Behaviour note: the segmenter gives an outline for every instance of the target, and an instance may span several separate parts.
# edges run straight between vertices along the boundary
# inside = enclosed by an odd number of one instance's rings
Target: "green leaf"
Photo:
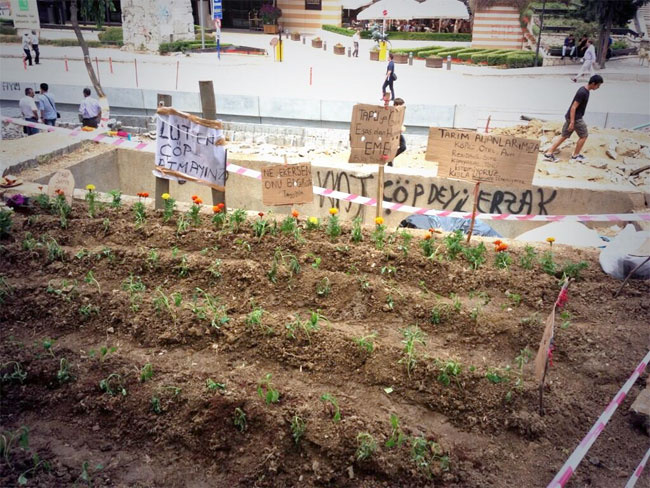
[[[21,485],[25,485],[29,482],[28,481],[24,473],[20,475],[18,479],[18,483]]]

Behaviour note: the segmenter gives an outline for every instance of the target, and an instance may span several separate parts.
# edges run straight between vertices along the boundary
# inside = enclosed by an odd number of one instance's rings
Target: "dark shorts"
[[[98,128],[98,122],[99,122],[97,117],[93,118],[89,118],[91,119],[83,118],[82,121],[83,126]]]
[[[587,126],[583,119],[578,119],[574,121],[574,131],[577,133],[580,138],[584,138],[588,137],[588,131]],[[566,119],[562,129],[561,135],[566,138],[570,137],[573,132],[573,130],[569,131],[569,119]]]

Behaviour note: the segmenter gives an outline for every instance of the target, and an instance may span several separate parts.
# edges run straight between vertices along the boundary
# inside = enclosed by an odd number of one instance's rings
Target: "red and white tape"
[[[650,457],[650,447],[632,475],[626,484],[624,488],[634,488],[638,480],[639,480],[647,462]]]
[[[495,214],[477,213],[476,218],[482,220],[497,220],[539,222],[622,222],[645,221],[650,222],[650,213],[613,214],[569,215],[531,215]],[[149,152],[155,152],[156,147],[155,142],[147,143],[139,143],[101,134],[95,135],[91,132],[84,132],[78,129],[73,130],[30,122],[17,118],[2,116],[1,121],[40,129],[50,132],[59,131],[78,138],[96,142],[100,142],[135,150]],[[473,213],[442,210],[437,210],[411,206],[383,200],[382,205],[384,209],[412,214],[471,219]],[[314,186],[313,191],[318,195],[361,205],[377,206],[377,199]],[[240,175],[257,179],[261,179],[261,172],[229,163],[226,170]]]
[[[577,468],[577,467],[611,418],[613,414],[622,403],[636,381],[643,372],[650,361],[650,350],[639,364],[627,381],[615,396],[593,426],[574,451],[553,479],[546,488],[563,488]]]

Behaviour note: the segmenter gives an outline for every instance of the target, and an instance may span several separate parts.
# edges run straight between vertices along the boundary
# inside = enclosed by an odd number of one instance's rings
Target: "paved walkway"
[[[215,53],[162,56],[132,53],[115,49],[91,49],[91,57],[100,59],[100,79],[105,86],[132,88],[136,87],[135,64],[137,59],[139,87],[175,90],[178,65],[178,91],[198,91],[198,80],[214,79],[217,93],[314,99],[348,100],[378,104],[386,63],[370,61],[367,56],[373,42],[362,39],[359,59],[333,55],[331,48],[337,41],[351,47],[351,38],[323,31],[319,36],[327,42],[327,51],[312,48],[309,41],[304,45],[299,41],[285,40],[285,62],[275,62],[269,42],[273,36],[239,31],[227,31],[222,34],[222,42],[269,49],[269,56],[223,55],[219,61]],[[397,65],[396,95],[404,98],[408,104],[461,105],[522,111],[564,112],[578,87],[568,79],[579,66],[562,66],[507,70],[484,67],[454,65],[451,70],[426,68],[423,61],[416,60],[413,66]],[[636,59],[609,61],[602,73],[606,83],[591,97],[588,110],[598,112],[643,113],[650,113],[650,69],[639,65]],[[3,43],[0,47],[0,81],[31,81],[78,85],[88,80],[79,48],[43,46],[42,53],[43,64],[24,70],[20,56],[20,45]],[[451,44],[439,42],[394,41],[394,47]],[[69,72],[65,71],[63,58],[69,57]],[[108,57],[112,58],[113,74],[109,69]]]

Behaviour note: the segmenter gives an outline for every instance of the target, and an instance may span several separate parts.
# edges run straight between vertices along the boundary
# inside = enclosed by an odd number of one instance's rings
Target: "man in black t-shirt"
[[[603,82],[603,78],[599,75],[593,75],[586,86],[578,89],[565,116],[565,123],[562,129],[561,135],[553,144],[545,154],[544,152],[544,158],[548,161],[555,162],[559,160],[554,154],[558,147],[576,131],[579,138],[576,144],[573,154],[569,161],[584,161],[586,158],[580,153],[588,137],[588,130],[583,118],[589,98],[590,90],[597,90]]]
[[[394,100],[395,98],[393,83],[396,79],[396,76],[394,72],[394,60],[393,62],[394,57],[393,53],[389,53],[389,62],[387,66],[386,77],[385,75],[385,80],[382,86],[382,93],[386,92],[387,86],[390,90],[391,94],[391,100]]]

